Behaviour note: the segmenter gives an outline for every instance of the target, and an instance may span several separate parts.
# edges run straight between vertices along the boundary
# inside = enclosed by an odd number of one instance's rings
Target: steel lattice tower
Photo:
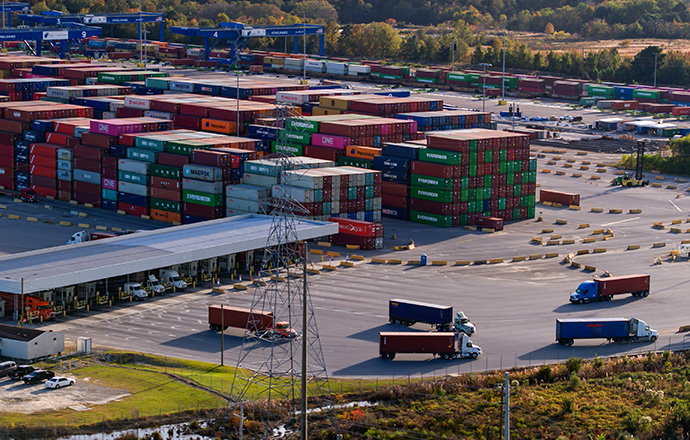
[[[292,425],[298,418],[306,422],[306,416],[300,412],[302,391],[308,389],[307,395],[320,396],[319,407],[330,407],[332,402],[325,363],[314,312],[308,290],[306,260],[307,245],[299,242],[296,227],[300,220],[308,211],[285,192],[272,199],[271,225],[250,310],[254,313],[272,313],[275,322],[287,322],[297,335],[292,338],[269,333],[257,335],[248,325],[239,355],[236,374],[231,394],[242,401],[253,400],[261,407],[253,412],[259,415],[265,428],[265,438],[272,436],[274,427],[283,424]],[[285,171],[295,169],[295,163],[300,160],[291,155],[275,154],[270,159],[277,161]],[[285,124],[289,115],[289,109],[277,107],[277,120]],[[277,144],[286,144],[285,132],[281,129]],[[281,185],[290,185],[290,176],[281,176]],[[303,381],[303,371],[306,364],[306,389]],[[302,352],[306,343],[306,353]]]

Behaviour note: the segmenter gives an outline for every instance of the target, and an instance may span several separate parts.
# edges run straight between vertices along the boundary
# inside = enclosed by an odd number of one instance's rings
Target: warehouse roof
[[[25,294],[88,282],[205,259],[266,247],[272,220],[270,216],[250,214],[235,217],[212,220],[204,222],[130,234],[91,242],[61,246],[0,257],[0,292],[21,293]],[[298,240],[306,240],[338,233],[337,223],[301,219],[295,223]]]
[[[14,326],[12,325],[0,324],[0,339],[8,339],[22,341],[27,342],[32,340],[44,333],[45,331],[36,329]]]

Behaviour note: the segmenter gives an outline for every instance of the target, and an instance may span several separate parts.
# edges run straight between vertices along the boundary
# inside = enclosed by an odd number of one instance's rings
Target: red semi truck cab
[[[24,315],[31,313],[36,313],[44,320],[54,319],[56,316],[51,304],[42,298],[30,295],[23,295],[24,307]],[[5,300],[7,311],[14,311],[15,303],[15,295],[10,293],[0,292],[0,299]],[[22,295],[18,295],[18,303],[21,310]]]

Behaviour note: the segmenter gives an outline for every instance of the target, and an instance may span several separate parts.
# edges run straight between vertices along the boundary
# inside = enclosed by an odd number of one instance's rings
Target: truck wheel
[[[451,356],[452,361],[453,360],[456,360],[458,356],[458,354],[457,353],[453,353]]]
[[[214,324],[210,324],[209,327],[210,330],[212,331],[216,331],[216,326]]]
[[[444,353],[442,356],[442,357],[444,360],[448,360],[450,359],[450,355],[448,353]]]
[[[574,344],[574,340],[573,339],[569,339],[567,342],[568,347],[569,346],[572,346]]]
[[[585,302],[585,300],[583,299],[581,299],[579,300],[578,301],[579,304],[584,304]]]
[[[477,359],[478,355],[478,353],[474,352],[476,353],[472,353],[471,356],[473,359]]]
[[[649,295],[649,291],[646,291],[642,292],[642,297],[648,297]]]
[[[611,301],[612,297],[610,296],[606,296],[605,299],[605,301]]]
[[[657,336],[651,336],[650,339],[651,342],[655,342],[657,340]]]

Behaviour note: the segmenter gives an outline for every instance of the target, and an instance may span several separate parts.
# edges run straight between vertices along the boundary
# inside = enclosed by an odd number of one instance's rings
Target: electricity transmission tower
[[[320,396],[320,407],[330,407],[332,403],[325,362],[307,282],[307,244],[298,239],[297,226],[308,211],[285,191],[277,190],[271,203],[271,225],[251,306],[252,316],[258,316],[265,313],[272,313],[274,325],[282,322],[284,327],[291,328],[295,333],[284,330],[276,331],[256,332],[249,321],[237,362],[238,370],[234,379],[231,394],[243,401],[251,400],[255,402],[254,414],[259,416],[264,426],[266,439],[272,436],[275,428],[282,425],[292,428],[296,422],[303,439],[307,439],[306,396],[311,395]],[[285,171],[293,171],[300,158],[277,153],[272,159]],[[285,125],[288,114],[287,108],[277,108],[278,117]],[[292,176],[288,173],[281,176],[280,185],[289,186]],[[277,144],[287,143],[282,129]]]

